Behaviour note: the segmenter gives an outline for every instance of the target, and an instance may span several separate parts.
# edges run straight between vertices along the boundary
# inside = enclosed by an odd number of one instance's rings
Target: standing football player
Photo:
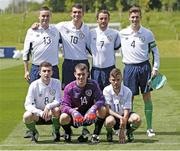
[[[90,48],[92,55],[92,61],[91,78],[97,81],[101,89],[102,90],[103,90],[105,86],[109,85],[109,74],[112,69],[115,68],[116,61],[115,58],[115,50],[119,49],[120,45],[120,37],[118,31],[115,30],[108,27],[108,24],[110,20],[110,13],[106,10],[100,10],[97,14],[96,18],[97,18],[98,27],[94,29],[91,30],[91,37]]]
[[[25,40],[24,45],[23,53],[24,67],[25,72],[24,77],[29,83],[33,82],[35,80],[39,79],[40,75],[39,74],[39,65],[44,61],[46,61],[52,64],[53,73],[52,77],[58,79],[59,79],[59,67],[58,69],[59,58],[58,53],[59,55],[59,49],[60,35],[58,31],[55,27],[55,26],[49,24],[51,16],[51,12],[48,7],[45,6],[40,9],[39,14],[39,25],[35,31],[31,28],[28,29]],[[32,57],[32,64],[30,74],[29,71],[29,64],[30,54]]]
[[[88,67],[89,69],[88,56],[88,52],[86,48],[89,41],[89,27],[83,23],[82,18],[83,20],[84,13],[82,5],[78,4],[74,4],[72,7],[71,15],[72,19],[71,21],[59,22],[61,23],[56,24],[56,27],[61,34],[62,39],[63,53],[64,61],[62,65],[62,87],[64,88],[66,85],[75,80],[74,74],[74,67],[79,63],[85,63]]]
[[[148,85],[148,82],[150,78],[155,76],[158,74],[158,70],[160,65],[159,60],[159,54],[154,37],[153,33],[148,29],[143,27],[140,23],[141,19],[141,10],[139,6],[132,6],[129,10],[129,16],[130,26],[120,31],[122,51],[122,60],[125,65],[123,76],[124,85],[131,89],[131,90],[133,94],[132,100],[134,100],[134,96],[139,95],[139,89],[141,90],[143,101],[144,99],[144,109],[147,125],[147,137],[151,137],[155,136],[155,133],[152,127],[152,118],[153,106],[151,98],[151,94],[150,92],[151,90]],[[153,56],[153,61],[152,68],[151,70],[151,65],[149,61],[150,59],[150,52],[152,52]]]
[[[59,133],[60,126],[59,121],[60,111],[61,91],[61,84],[59,80],[57,79],[51,78],[51,77],[53,73],[51,64],[47,62],[44,62],[40,64],[40,70],[39,75],[40,73],[40,79],[36,80],[30,84],[26,98],[24,106],[26,111],[23,116],[23,120],[26,126],[29,130],[31,134],[32,141],[37,142],[38,140],[38,132],[35,126],[37,124],[45,124],[52,123],[53,132],[52,133],[54,142],[55,141],[60,141],[60,131]]]

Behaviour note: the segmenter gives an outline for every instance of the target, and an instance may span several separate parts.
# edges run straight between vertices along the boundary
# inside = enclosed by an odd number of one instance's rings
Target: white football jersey
[[[25,108],[26,110],[39,116],[41,116],[43,111],[45,107],[45,106],[49,109],[51,109],[60,105],[61,99],[61,84],[59,80],[57,79],[51,78],[50,83],[47,85],[42,82],[41,78],[31,83],[29,87],[25,102]]]
[[[60,35],[57,29],[53,25],[49,25],[49,29],[48,27],[46,30],[41,27],[40,26],[37,30],[29,29],[28,29],[25,40],[24,44],[23,59],[24,60],[29,60],[29,53],[31,53],[32,57],[32,64],[36,65],[40,65],[43,61],[46,61],[50,63],[54,66],[54,65],[58,65],[59,59],[58,55],[59,53],[59,43]],[[30,47],[32,44],[32,50]]]
[[[115,65],[115,50],[117,50],[120,46],[121,42],[120,41],[120,37],[119,32],[113,29],[108,28],[104,31],[103,31],[98,27],[96,28],[91,30],[90,35],[91,39],[90,44],[90,49],[92,53],[92,61],[93,61],[92,65],[93,67],[104,68],[109,67]]]
[[[74,26],[72,21],[67,21],[65,22],[61,22],[57,24],[56,23],[56,27],[61,34],[62,41],[63,45],[63,51],[64,59],[79,60],[87,60],[88,58],[88,52],[86,48],[88,43],[89,43],[89,37],[90,31],[88,26],[83,23],[80,29],[76,29],[76,27]]]
[[[106,86],[103,91],[103,94],[105,98],[105,104],[108,104],[113,111],[119,113],[121,115],[125,114],[124,113],[124,109],[128,109],[131,110],[132,106],[131,108],[132,102],[132,93],[130,89],[122,84],[121,85],[121,89],[119,94],[117,96],[116,94],[113,90],[113,88],[111,84],[107,86]]]
[[[155,40],[152,32],[149,30],[141,26],[139,30],[140,31],[134,32],[130,26],[120,31],[121,43],[122,59],[123,63],[128,64],[134,64],[141,63],[147,60],[149,60],[149,54],[150,50],[152,50],[154,54],[154,64],[156,68],[159,68],[159,55],[158,50],[156,46]]]

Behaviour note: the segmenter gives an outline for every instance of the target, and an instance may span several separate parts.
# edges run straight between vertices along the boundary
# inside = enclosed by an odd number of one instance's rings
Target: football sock
[[[107,133],[112,133],[113,131],[111,127],[107,127],[106,125],[106,129]]]
[[[35,127],[35,122],[33,122],[28,124],[26,123],[25,122],[26,127],[31,131],[33,132],[37,132],[36,128]]]
[[[104,119],[97,117],[97,122],[96,120],[95,125],[94,134],[99,135],[102,127],[104,123],[105,119]]]
[[[71,135],[72,134],[71,125],[69,124],[65,125],[62,125],[63,129],[64,129],[65,133]]]
[[[52,119],[52,126],[53,132],[56,132],[54,133],[59,132],[60,126],[59,119],[55,117],[52,117],[51,121]]]
[[[134,123],[130,123],[128,127],[127,128],[127,133],[131,133],[136,130],[136,129],[140,126]]]
[[[145,103],[145,108],[144,112],[145,110],[145,114],[147,125],[147,129],[151,129],[152,127],[152,116],[153,108],[152,101],[151,100],[147,100],[143,103]]]

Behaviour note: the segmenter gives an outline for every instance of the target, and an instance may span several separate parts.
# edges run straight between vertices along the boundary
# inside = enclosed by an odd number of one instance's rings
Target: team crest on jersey
[[[111,42],[113,39],[114,38],[110,35],[106,37],[108,38],[107,39]]]
[[[68,30],[66,30],[66,33],[69,34],[71,32]]]
[[[50,95],[54,96],[56,92],[56,90],[54,89],[50,89],[49,91]]]
[[[125,40],[128,40],[128,37],[126,37]]]
[[[139,40],[144,43],[145,41],[145,37],[143,36],[138,38],[140,39]]]
[[[39,37],[41,35],[37,34],[36,37]]]
[[[92,95],[92,91],[93,90],[89,89],[85,91],[85,94],[90,97]]]
[[[81,32],[79,34],[79,38],[82,39],[86,36]]]

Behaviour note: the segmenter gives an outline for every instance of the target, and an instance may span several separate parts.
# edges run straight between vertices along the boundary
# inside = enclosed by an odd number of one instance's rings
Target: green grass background
[[[180,104],[179,100],[180,96],[180,46],[179,33],[180,31],[179,12],[170,13],[162,12],[150,12],[143,15],[143,19],[142,21],[144,25],[152,30],[155,35],[160,52],[161,62],[160,71],[167,76],[168,82],[164,88],[158,91],[154,91],[152,94],[154,104],[153,123],[157,136],[151,139],[147,138],[145,131],[146,127],[143,109],[143,102],[140,96],[135,98],[135,111],[141,115],[143,121],[141,126],[135,133],[135,142],[124,145],[119,145],[117,136],[114,137],[115,141],[113,145],[106,142],[105,132],[104,127],[102,130],[101,143],[97,145],[81,144],[77,144],[76,139],[82,129],[74,129],[73,144],[69,145],[63,143],[62,141],[56,144],[51,141],[51,128],[47,126],[38,127],[40,134],[40,140],[39,144],[32,144],[29,139],[23,139],[25,128],[22,122],[22,117],[24,110],[23,106],[28,87],[28,85],[23,77],[24,73],[22,62],[22,60],[4,59],[0,59],[0,149],[14,150],[17,149],[31,150],[35,149],[38,150],[42,149],[59,150],[61,149],[66,150],[88,150],[86,149],[95,150],[114,150],[125,149],[130,150],[132,149],[137,150],[141,149],[145,150],[149,149],[156,150],[154,149],[161,150],[159,149],[169,150],[173,149],[180,150],[180,123],[179,119],[180,115]],[[27,29],[33,22],[37,21],[37,13],[33,12],[28,14],[23,18],[24,14],[0,15],[0,46],[16,46],[18,50],[23,48],[24,37]],[[124,27],[128,24],[127,13],[120,14],[117,12],[111,12],[111,22],[122,22],[121,26]],[[56,23],[60,21],[70,19],[68,14],[63,14],[59,13],[57,14],[53,14],[53,18],[52,22]],[[94,14],[86,14],[84,18],[85,22],[95,22]],[[117,58],[117,66],[122,69],[123,67],[121,62],[121,58]],[[62,58],[60,58],[60,73],[61,69]],[[94,127],[90,127],[91,132]]]

